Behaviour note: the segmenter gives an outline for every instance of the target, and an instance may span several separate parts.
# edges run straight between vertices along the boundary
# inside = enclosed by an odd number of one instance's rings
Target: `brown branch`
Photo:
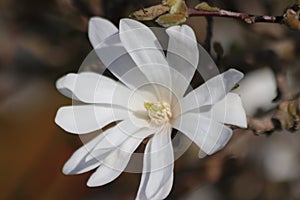
[[[248,117],[248,129],[252,131],[253,131],[254,134],[259,135],[271,133],[277,130],[286,130],[292,132],[296,131],[300,129],[300,98],[290,101],[285,101],[281,103],[280,104],[274,114],[269,117],[266,117],[262,119],[257,119]]]
[[[163,4],[159,4],[148,8],[139,10],[131,14],[130,17],[142,21],[148,21],[153,20],[157,18],[156,22],[160,25],[164,27],[169,27],[175,25],[179,25],[186,22],[187,18],[196,16],[215,17],[221,17],[238,19],[243,21],[248,24],[261,23],[272,23],[283,24],[287,25],[291,29],[300,31],[300,6],[299,0],[296,0],[295,4],[286,8],[281,16],[256,15],[238,12],[234,12],[211,6],[207,2],[203,2],[199,4],[194,8],[188,8],[184,0],[177,1],[165,0]]]
[[[191,8],[188,9],[188,14],[190,17],[197,16],[207,16],[222,17],[239,19],[249,24],[260,23],[274,23],[283,24],[284,22],[284,17],[282,16],[268,16],[264,15],[264,16],[248,14],[244,13],[234,12],[221,9],[217,10],[210,11],[204,10],[199,10]]]

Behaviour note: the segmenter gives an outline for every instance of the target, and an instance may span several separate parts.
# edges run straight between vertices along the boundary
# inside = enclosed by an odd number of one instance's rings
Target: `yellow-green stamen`
[[[147,111],[149,117],[155,124],[160,125],[161,125],[169,121],[169,120],[172,116],[171,110],[169,104],[168,104],[164,102],[158,102],[154,103],[146,102],[144,105]]]

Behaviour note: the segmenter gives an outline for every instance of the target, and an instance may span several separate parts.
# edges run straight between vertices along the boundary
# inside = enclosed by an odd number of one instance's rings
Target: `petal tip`
[[[89,26],[93,25],[93,23],[94,23],[98,20],[99,20],[103,19],[99,17],[91,17],[89,20]]]
[[[79,133],[76,126],[75,128],[72,123],[70,123],[69,119],[66,112],[70,106],[66,106],[59,108],[56,114],[54,122],[65,131],[69,133],[75,134],[79,134]]]
[[[136,21],[129,18],[124,18],[120,20],[119,24],[120,30],[121,28],[121,27],[125,25],[133,22],[133,23]]]
[[[166,29],[166,32],[169,33],[171,31],[180,31],[181,26],[177,25],[176,26],[172,26]]]
[[[64,76],[60,78],[56,81],[55,85],[57,89],[59,89],[63,88],[63,84],[65,76]]]
[[[129,18],[122,18],[119,23],[121,24],[130,22],[131,21],[137,21]]]
[[[56,113],[56,115],[54,121],[59,127],[61,125],[60,120],[61,122],[61,113],[62,111],[60,110],[64,109],[62,107],[58,109]]]
[[[200,149],[199,153],[198,154],[199,159],[202,159],[206,157],[207,155],[205,152]]]
[[[79,75],[74,73],[70,73],[66,75],[59,78],[56,82],[56,87],[58,90],[63,89],[68,87],[68,85],[66,85],[66,82],[72,82],[77,79],[75,78]]]
[[[72,175],[73,173],[72,174],[72,169],[70,167],[68,163],[68,160],[64,165],[62,171],[63,174],[66,175]]]
[[[241,77],[241,80],[244,76],[244,73],[243,73],[240,71],[236,69],[232,68],[231,68],[227,71],[233,73]]]
[[[110,24],[114,26],[110,21],[104,18],[100,17],[91,17],[89,21],[89,29],[95,26],[96,27],[98,25],[103,25]]]
[[[246,115],[246,113],[242,123],[240,125],[241,128],[247,129],[248,128],[248,124]]]
[[[120,32],[122,32],[132,29],[147,28],[149,28],[142,23],[133,19],[128,18],[124,18],[122,19],[121,19],[119,24]]]
[[[95,184],[89,180],[86,184],[88,187],[97,187],[97,185],[93,185]]]
[[[96,187],[104,185],[99,179],[100,178],[95,178],[94,175],[91,175],[86,184],[88,187]]]
[[[62,171],[63,174],[66,175],[71,175],[70,170],[66,169],[63,168]]]
[[[94,48],[98,46],[100,44],[106,39],[111,36],[117,33],[118,31],[114,24],[112,24],[109,20],[99,17],[94,17],[90,18],[88,26],[88,36],[91,43]]]

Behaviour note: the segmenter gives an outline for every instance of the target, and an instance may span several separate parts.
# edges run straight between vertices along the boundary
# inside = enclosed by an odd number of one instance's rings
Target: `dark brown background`
[[[104,16],[117,24],[118,20],[144,5],[153,5],[160,1],[114,0],[105,1],[97,0],[65,0],[49,1],[27,0],[0,0],[0,130],[1,134],[0,145],[0,199],[134,199],[141,175],[124,173],[120,178],[107,186],[96,188],[87,188],[85,184],[91,173],[75,176],[64,176],[61,171],[63,164],[74,151],[81,146],[81,142],[77,136],[66,133],[54,124],[55,113],[60,106],[71,104],[71,101],[58,93],[55,88],[55,79],[69,72],[76,72],[85,57],[91,49],[86,33],[88,17],[93,15]],[[217,199],[250,200],[267,200],[300,199],[300,140],[299,133],[275,133],[269,137],[258,137],[247,131],[238,131],[225,150],[213,156],[201,160],[197,159],[197,149],[194,145],[176,162],[174,187],[168,199],[198,199],[213,200]],[[253,70],[268,66],[274,59],[274,55],[281,60],[288,69],[292,80],[299,80],[299,32],[290,31],[286,27],[274,24],[259,24],[250,26],[231,19],[215,19],[213,34],[213,40],[221,43],[225,50],[225,57],[220,63],[220,67],[225,69],[231,65],[246,73]],[[226,0],[212,2],[226,9],[242,11],[247,13],[280,15],[284,7],[293,1],[266,0],[260,1]],[[207,23],[204,18],[198,17],[187,21],[196,31],[199,42],[204,42]],[[188,6],[194,6],[197,1],[188,1]]]

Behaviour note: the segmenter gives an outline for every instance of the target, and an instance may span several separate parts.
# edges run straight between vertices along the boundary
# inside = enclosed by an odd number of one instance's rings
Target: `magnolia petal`
[[[86,150],[86,155],[82,155],[81,157],[78,157],[76,153],[73,159],[68,166],[75,162],[80,159],[80,161],[83,165],[91,163],[92,166],[83,166],[81,167],[86,167],[88,168],[93,166],[92,163],[97,163],[97,167],[101,164],[102,164],[105,158],[112,152],[117,149],[119,145],[123,142],[128,138],[127,135],[125,137],[119,137],[115,138],[120,142],[118,146],[109,146],[107,145],[111,144],[111,139],[118,135],[113,135],[115,132],[118,134],[120,133],[113,130],[119,129],[127,125],[128,123],[127,121],[123,121],[121,122],[120,122],[115,126],[106,130],[102,133],[93,139],[85,145],[82,148],[79,152],[84,153],[84,150]],[[98,146],[103,144],[107,146],[102,146],[105,148],[95,150]],[[110,137],[110,139],[107,138]]]
[[[60,78],[56,81],[56,87],[60,93],[67,97],[71,98],[75,100],[79,100],[73,95],[72,91],[74,91],[77,75],[75,74],[70,73]]]
[[[124,110],[117,108],[113,108],[109,106],[85,105],[79,105],[77,106],[71,106],[61,107],[58,111],[56,115],[55,120],[56,124],[58,125],[66,131],[71,133],[78,134],[84,134],[92,132],[100,129],[113,122],[121,120],[128,118],[128,112]]]
[[[123,144],[108,155],[104,160],[102,164],[90,178],[87,183],[87,185],[91,187],[100,186],[104,185],[116,179],[125,169],[129,162],[131,156],[143,140],[143,139],[147,137],[151,134],[149,131],[141,130],[136,134],[140,135],[138,137],[134,136],[131,137],[126,140]]]
[[[95,49],[96,54],[103,63],[114,75],[130,89],[135,92],[131,99],[135,101],[130,103],[135,104],[142,103],[142,106],[138,107],[144,109],[143,105],[145,101],[149,101],[154,102],[158,101],[158,95],[155,87],[150,84],[147,78],[136,65],[129,54],[128,54],[126,50],[123,46],[120,40],[119,35],[114,35],[106,40],[100,45]],[[137,96],[140,100],[142,96],[143,101],[136,102],[136,98]]]
[[[181,26],[174,26],[165,30],[169,36],[169,41],[167,55],[167,59],[169,66],[179,72],[183,76],[172,76],[173,86],[172,90],[180,97],[182,97],[186,90],[189,85],[182,84],[185,82],[189,84],[192,79],[196,69],[197,69],[199,58],[199,54],[196,37],[192,29],[186,25]],[[181,80],[183,78],[186,80]]]
[[[205,112],[201,112],[201,114],[206,116],[207,118],[211,118],[216,121],[221,123],[235,125],[243,128],[247,128],[247,120],[245,111],[242,104],[241,99],[238,94],[232,93],[228,93],[225,98],[214,105],[212,107],[209,111]]]
[[[165,199],[169,194],[172,188],[173,184],[174,175],[173,174],[173,170],[172,168],[172,173],[165,184],[161,186],[161,187],[158,191],[153,197],[153,199]]]
[[[173,125],[174,128],[182,132],[198,145],[198,147],[202,150],[207,154],[210,155],[222,149],[228,142],[232,135],[232,130],[224,125],[214,121],[211,119],[205,117],[200,114],[196,113],[187,113],[176,119]]]
[[[229,69],[229,70],[221,74],[210,79],[204,83],[204,84],[192,91],[184,97],[180,103],[182,113],[207,105],[212,105],[218,102],[224,98],[227,94],[234,86],[237,83],[243,78],[243,73],[240,72],[234,69]]]
[[[200,149],[198,155],[199,158],[201,159],[206,157],[208,155]]]
[[[89,37],[92,44],[95,52],[104,65],[121,81],[128,87],[132,89],[136,89],[145,84],[149,82],[142,72],[138,68],[133,60],[121,43],[120,38],[118,34],[118,30],[112,23],[105,19],[97,17],[92,17],[89,23]]]
[[[172,83],[168,64],[165,57],[161,46],[158,40],[152,31],[148,27],[137,21],[129,19],[122,19],[120,22],[120,38],[125,48],[133,59],[138,67],[144,74],[151,83],[159,84],[164,86],[170,89]]]
[[[110,21],[103,18],[97,17],[92,17],[89,22],[88,34],[90,42],[95,49],[97,45],[101,44],[104,40],[113,35],[118,33],[118,30]]]
[[[65,164],[63,168],[63,173],[67,175],[70,174],[79,174],[84,173],[93,169],[97,167],[101,164],[98,159],[92,159],[87,162],[86,161],[85,159],[86,157],[95,146],[102,138],[102,135],[99,135],[91,140],[73,153],[73,154]]]
[[[172,175],[168,178],[167,182],[163,185],[161,187],[157,192],[152,198],[153,199],[165,199],[169,194],[171,190],[172,189],[174,176],[172,172]],[[146,184],[147,184],[146,180],[149,179],[149,176],[151,172],[146,172],[142,174],[141,183],[139,187],[139,190],[137,195],[136,200],[141,200],[150,199],[146,196],[145,192]],[[172,171],[173,173],[173,170]]]
[[[85,103],[94,103],[114,105],[121,106],[124,108],[128,108],[129,107],[128,103],[130,96],[133,93],[128,88],[118,82],[99,74],[91,72],[84,72],[79,74],[69,74],[61,78],[58,82],[58,90],[64,94],[68,91],[73,94],[75,98]],[[142,102],[143,102],[143,99],[138,99]]]
[[[148,143],[145,150],[143,168],[143,172],[139,189],[137,199],[162,199],[166,197],[169,193],[172,187],[173,182],[173,178],[174,158],[173,149],[171,139],[171,130],[168,126],[167,130],[163,129],[159,132],[154,135],[154,136]]]
[[[157,63],[165,66],[169,66],[166,60],[161,46],[160,45],[158,40],[152,31],[148,27],[137,21],[129,19],[122,19],[120,22],[120,38],[125,48],[130,54],[133,59],[138,66],[141,66],[146,64],[150,64]]]
[[[125,120],[119,123],[115,126],[106,131],[104,136],[102,140],[98,142],[96,146],[94,147],[89,156],[87,156],[86,160],[88,161],[94,158],[96,158],[101,161],[103,161],[104,157],[102,156],[104,155],[108,152],[117,148],[124,142],[133,135],[143,129],[148,126],[148,122],[139,121],[139,126],[136,125],[136,122],[134,122],[129,119],[130,120]],[[149,132],[153,133],[152,131]]]
[[[94,50],[98,57],[102,62],[105,66],[108,69],[121,81],[128,87],[132,89],[136,89],[145,84],[149,82],[144,74],[142,73],[126,50],[121,42],[118,33],[108,38],[102,43],[95,48]]]

